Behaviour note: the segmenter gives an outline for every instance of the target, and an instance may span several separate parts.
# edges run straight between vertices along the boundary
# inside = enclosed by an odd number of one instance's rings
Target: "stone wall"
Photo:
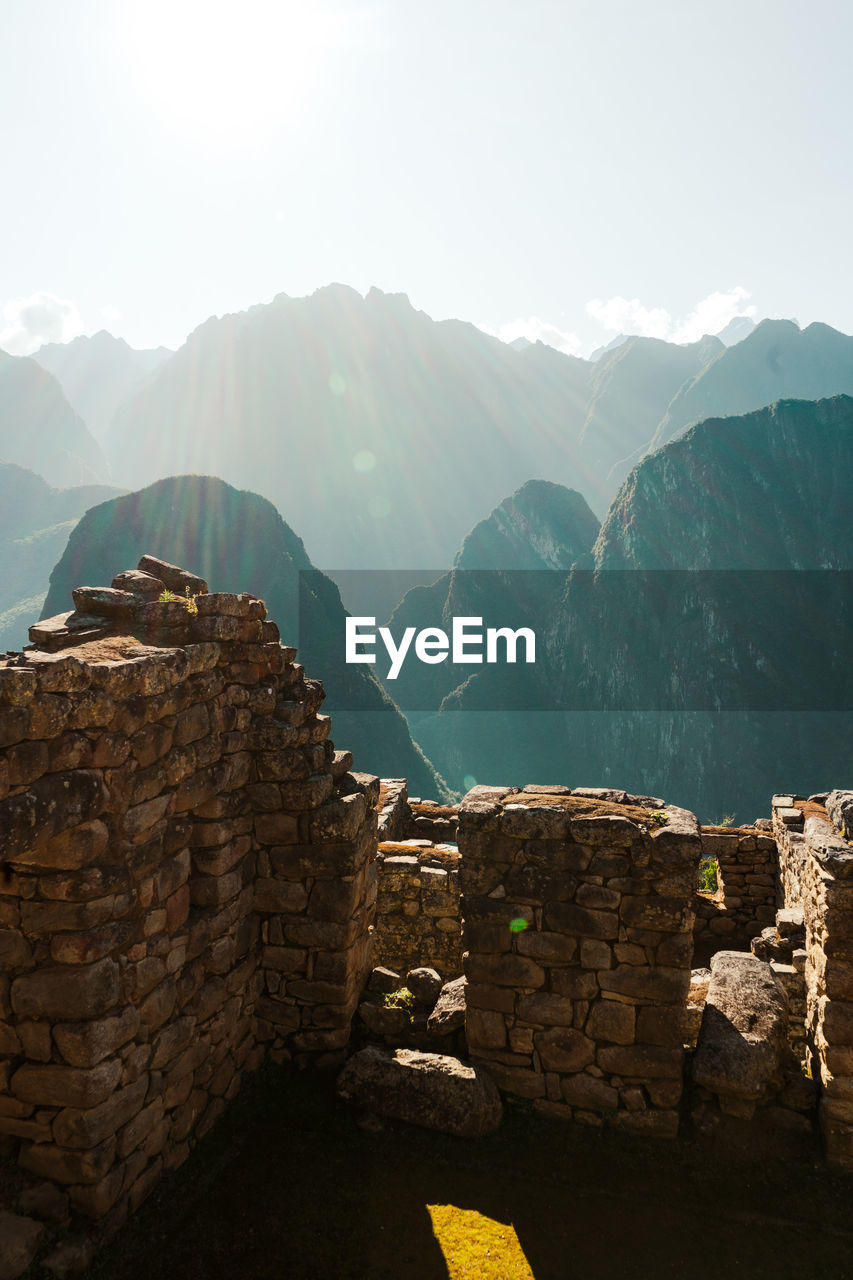
[[[805,937],[806,1042],[809,1069],[820,1088],[819,1117],[830,1162],[853,1169],[853,846],[853,792],[832,792],[824,802],[818,797],[775,796],[773,800],[773,825],[779,849],[780,873],[786,896],[786,908],[802,907]]]
[[[459,856],[457,849],[423,840],[411,839],[403,842],[383,842],[379,844],[376,862],[378,894],[373,953],[373,963],[403,974],[422,965],[434,968],[446,980],[462,974],[462,945],[460,911]]]
[[[702,827],[701,832],[703,858],[714,858],[717,872],[718,891],[713,898],[701,895],[697,907],[694,931],[697,935],[708,933],[717,937],[721,946],[747,940],[774,922],[777,903],[777,846],[771,834],[753,827],[743,828]]]
[[[626,1129],[670,1135],[676,1132],[681,1091],[685,1016],[693,947],[693,899],[702,847],[695,816],[671,806],[661,815],[658,802],[623,804],[584,797],[564,787],[473,788],[458,811],[467,999],[466,1031],[471,1058],[487,1069],[504,1093],[534,1100],[534,1108],[547,1114],[594,1123],[608,1121]]]
[[[257,598],[209,592],[199,579],[148,557],[108,588],[78,589],[75,612],[38,624],[30,634],[43,645],[0,659],[0,827],[4,860],[0,877],[0,1132],[17,1141],[20,1167],[65,1188],[75,1210],[116,1222],[139,1205],[164,1171],[182,1164],[192,1142],[207,1131],[268,1048],[280,1057],[340,1056],[369,966],[369,929],[375,902],[377,780],[349,773],[350,754],[333,750],[320,683],[307,679]],[[195,602],[158,600],[166,587],[182,595],[186,586]]]

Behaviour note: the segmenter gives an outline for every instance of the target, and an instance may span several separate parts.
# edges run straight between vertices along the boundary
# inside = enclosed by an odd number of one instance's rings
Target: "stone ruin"
[[[777,1118],[807,1130],[816,1103],[829,1161],[853,1167],[853,793],[774,797],[772,820],[737,829],[701,828],[694,816],[654,797],[568,786],[475,787],[456,808],[408,798],[405,781],[354,773],[350,753],[333,748],[320,683],[307,677],[255,596],[209,592],[203,580],[151,556],[104,588],[77,588],[74,611],[31,627],[31,647],[0,658],[0,1149],[17,1167],[19,1198],[0,1213],[0,1234],[23,1271],[42,1240],[41,1220],[94,1219],[103,1239],[135,1211],[165,1172],[178,1168],[265,1057],[339,1070],[342,1094],[381,1114],[474,1136],[499,1122],[502,1097],[554,1119],[673,1137],[686,1110],[702,1126],[722,1116]],[[716,890],[699,889],[699,864],[716,871]],[[69,1260],[45,1258],[58,1275]],[[694,968],[694,950],[711,968]]]

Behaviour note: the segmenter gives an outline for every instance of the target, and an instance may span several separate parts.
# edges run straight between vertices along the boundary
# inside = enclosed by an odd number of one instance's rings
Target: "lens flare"
[[[375,454],[369,450],[363,450],[356,453],[352,460],[352,465],[357,472],[364,473],[368,473],[373,470],[376,465],[377,460]]]
[[[391,512],[391,502],[383,495],[375,495],[368,500],[368,511],[371,516],[378,519],[383,519],[388,517]]]

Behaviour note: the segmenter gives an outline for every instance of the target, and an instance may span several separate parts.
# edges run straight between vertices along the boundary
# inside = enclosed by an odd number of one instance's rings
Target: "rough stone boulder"
[[[483,1136],[497,1128],[502,1117],[502,1105],[498,1091],[490,1076],[481,1070],[452,1057],[405,1049],[392,1050],[369,1045],[349,1059],[338,1079],[337,1088],[341,1096],[384,1116],[461,1137]]]
[[[778,1079],[786,1042],[788,1015],[787,997],[767,964],[747,952],[721,951],[711,961],[711,975],[696,1055],[693,1064],[693,1078],[697,1084],[723,1098],[735,1098],[754,1103],[765,1094],[769,1085]]]
[[[837,828],[847,837],[853,837],[853,791],[845,790],[835,790],[828,795],[825,806],[829,816]]]
[[[435,969],[428,967],[419,967],[409,971],[406,980],[406,986],[413,994],[417,1002],[431,1009],[437,1000],[442,987],[442,978]]]
[[[465,1023],[467,978],[463,976],[444,984],[437,1001],[428,1019],[427,1028],[431,1035],[446,1036],[463,1027]]]

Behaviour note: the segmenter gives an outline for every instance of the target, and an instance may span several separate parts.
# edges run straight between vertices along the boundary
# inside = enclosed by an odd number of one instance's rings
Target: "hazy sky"
[[[168,0],[0,0],[0,81],[3,197],[0,248],[0,346],[21,354],[48,340],[107,327],[136,346],[176,345],[205,318],[270,300],[279,291],[298,297],[332,281],[402,292],[434,318],[461,317],[508,336],[527,331],[584,353],[620,329],[685,339],[716,328],[737,311],[826,322],[853,332],[853,173],[851,165],[853,6],[845,0],[383,0],[301,0]]]

